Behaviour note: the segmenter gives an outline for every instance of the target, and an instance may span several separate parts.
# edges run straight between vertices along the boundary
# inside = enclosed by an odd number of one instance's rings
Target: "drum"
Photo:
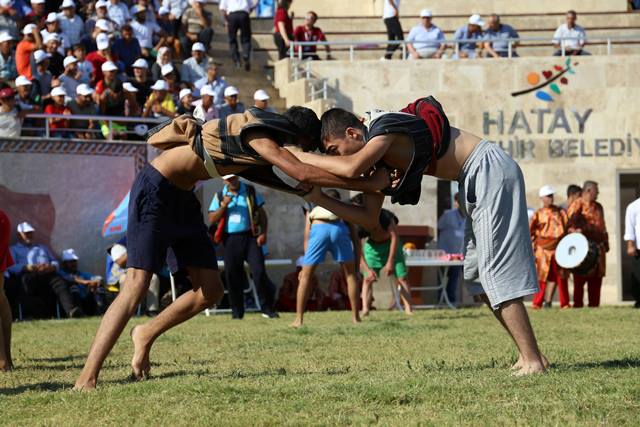
[[[596,268],[599,255],[599,250],[597,246],[594,242],[590,241],[581,233],[571,233],[563,238],[556,247],[555,258],[558,266],[570,270],[575,274],[580,275],[589,275]]]

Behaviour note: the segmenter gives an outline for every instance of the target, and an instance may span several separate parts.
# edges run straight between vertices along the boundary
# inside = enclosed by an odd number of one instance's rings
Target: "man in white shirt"
[[[58,16],[60,28],[62,32],[67,38],[72,46],[80,43],[84,29],[84,22],[80,17],[76,15],[76,6],[73,0],[64,0],[60,7],[62,13]]]
[[[640,308],[640,197],[627,206],[625,217],[625,228],[624,239],[626,242],[627,255],[633,258],[632,264],[631,283],[631,291],[635,301],[635,308]]]
[[[192,56],[182,64],[181,73],[181,77],[183,82],[189,85],[189,87],[194,87],[195,82],[207,76],[208,60],[205,54],[205,47],[203,43],[197,42],[192,45],[191,52]]]
[[[64,66],[64,72],[58,78],[62,87],[66,90],[64,91],[71,96],[76,93],[77,86],[80,84],[79,77],[82,75],[79,72],[77,62],[79,61],[73,56],[67,56],[64,60],[63,64]]]
[[[118,0],[110,0],[108,7],[108,16],[119,28],[131,19],[128,7],[125,3],[122,3]]]
[[[154,47],[153,39],[155,34],[161,34],[162,30],[158,24],[154,22],[146,22],[146,11],[145,7],[137,4],[131,7],[130,14],[135,18],[130,22],[134,35],[138,40],[144,57],[150,57],[150,52]]]
[[[428,9],[423,9],[420,14],[421,24],[417,25],[411,29],[407,39],[410,43],[407,46],[411,59],[432,58],[441,58],[446,48],[444,33],[436,26],[432,22],[432,12]]]
[[[559,26],[555,32],[553,41],[555,49],[557,49],[553,56],[561,56],[563,46],[565,55],[589,55],[591,54],[583,49],[586,42],[586,33],[582,27],[576,24],[577,16],[576,11],[571,10],[566,13],[566,23]],[[566,40],[562,40],[562,38],[570,38]]]
[[[240,56],[238,48],[237,35],[239,29],[240,33],[240,39],[242,46],[242,55],[244,62],[245,70],[250,71],[251,37],[252,33],[251,28],[250,14],[258,3],[253,0],[220,0],[219,8],[224,16],[228,32],[230,55],[238,68],[240,64]]]
[[[404,40],[402,27],[399,18],[399,14],[400,0],[384,0],[383,13],[383,21],[387,30],[387,39],[391,41],[397,41]],[[395,50],[401,45],[395,44],[389,44],[385,54],[381,59],[386,60],[391,59]]]

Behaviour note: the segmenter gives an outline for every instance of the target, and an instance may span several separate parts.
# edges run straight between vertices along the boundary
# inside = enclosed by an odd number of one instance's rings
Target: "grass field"
[[[531,313],[542,347],[553,364],[549,374],[517,379],[510,376],[509,367],[516,357],[509,340],[487,310],[423,311],[408,319],[399,313],[376,312],[361,325],[352,326],[347,312],[309,314],[307,327],[296,331],[287,327],[293,317],[289,313],[274,322],[251,314],[243,321],[232,321],[229,317],[197,318],[171,331],[157,342],[152,353],[152,379],[139,383],[128,382],[131,342],[123,336],[104,367],[98,392],[78,394],[70,389],[80,369],[99,319],[27,322],[14,324],[14,355],[17,371],[0,375],[0,424],[7,425],[336,425],[354,424],[411,425],[640,425],[640,311],[629,308],[604,308],[595,310],[548,310]]]

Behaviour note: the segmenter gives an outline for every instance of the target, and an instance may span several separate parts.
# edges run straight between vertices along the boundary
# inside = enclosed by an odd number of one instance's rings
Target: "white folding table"
[[[445,303],[450,308],[454,309],[456,308],[449,299],[446,291],[448,271],[450,267],[459,266],[463,266],[465,261],[459,260],[447,260],[431,259],[412,257],[406,257],[406,263],[407,267],[423,267],[428,268],[433,267],[438,268],[437,273],[437,286],[429,286],[411,287],[411,291],[440,291],[440,297],[436,305],[414,305],[413,308],[425,308],[436,307]]]
[[[248,273],[248,264],[245,263],[245,269],[248,275],[247,276],[249,284],[249,288],[244,289],[244,293],[251,293],[255,302],[256,306],[255,308],[247,309],[247,311],[261,311],[262,307],[261,307],[256,287],[252,277]],[[267,259],[265,262],[265,266],[269,267],[276,266],[287,266],[293,263],[291,259]],[[206,316],[219,313],[227,313],[231,311],[230,309],[207,308],[204,312]],[[172,298],[174,302],[177,296],[176,295],[175,283],[173,275],[170,275]],[[218,267],[221,271],[224,267],[224,261],[218,260]],[[228,295],[228,291],[225,288],[224,293]]]

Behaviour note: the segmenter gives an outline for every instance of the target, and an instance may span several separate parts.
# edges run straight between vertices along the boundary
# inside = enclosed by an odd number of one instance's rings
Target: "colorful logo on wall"
[[[555,65],[552,70],[544,70],[540,73],[536,72],[530,72],[527,76],[527,81],[532,87],[519,91],[510,94],[515,97],[533,92],[535,92],[535,97],[543,101],[550,102],[554,101],[554,95],[561,95],[561,85],[566,85],[570,82],[564,74],[575,74],[574,68],[578,63],[571,63],[571,58],[567,57],[564,67],[560,65]]]

